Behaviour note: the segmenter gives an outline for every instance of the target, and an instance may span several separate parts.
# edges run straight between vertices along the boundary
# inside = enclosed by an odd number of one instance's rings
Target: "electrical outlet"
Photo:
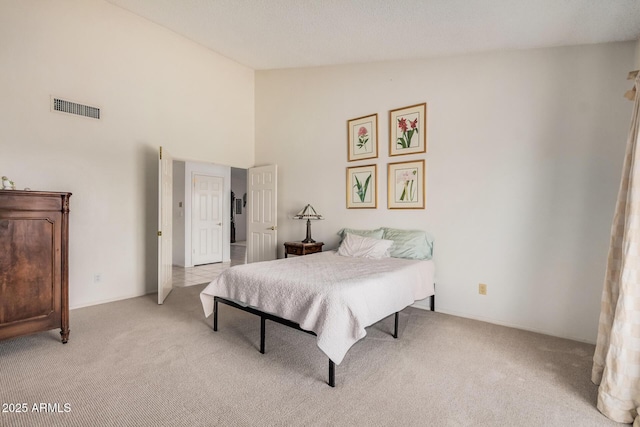
[[[487,285],[482,283],[480,283],[478,287],[478,291],[480,295],[487,295]]]
[[[102,281],[102,277],[101,273],[95,273],[93,277],[93,282],[96,283],[101,283]]]

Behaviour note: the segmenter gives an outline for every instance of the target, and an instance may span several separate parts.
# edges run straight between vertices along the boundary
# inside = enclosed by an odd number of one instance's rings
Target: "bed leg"
[[[218,327],[218,301],[214,296],[214,321],[213,330],[216,331],[217,331]]]
[[[396,340],[398,337],[398,328],[399,312],[397,312],[395,313],[394,330],[393,336]]]
[[[265,327],[266,321],[265,317],[261,316],[261,328],[260,347],[260,353],[263,354],[265,353]]]
[[[435,295],[432,295],[430,301],[430,307],[431,311],[435,311]]]
[[[335,364],[330,358],[329,360],[329,386],[334,387],[335,387]]]

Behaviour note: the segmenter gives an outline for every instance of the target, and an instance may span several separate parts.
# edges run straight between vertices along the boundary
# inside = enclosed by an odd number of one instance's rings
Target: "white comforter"
[[[373,259],[342,257],[332,251],[292,258],[235,266],[226,270],[201,292],[201,299],[206,317],[213,313],[213,297],[218,296],[235,300],[300,324],[301,328],[316,333],[318,347],[336,364],[340,363],[351,346],[366,335],[365,328],[419,300],[426,298],[434,294],[434,265],[432,261],[421,261],[392,258]]]

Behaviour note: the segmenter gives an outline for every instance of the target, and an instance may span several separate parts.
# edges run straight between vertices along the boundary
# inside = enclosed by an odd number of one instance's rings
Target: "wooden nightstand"
[[[287,258],[289,254],[302,256],[305,255],[320,252],[322,252],[322,246],[325,244],[322,242],[309,243],[297,242],[284,242],[285,250],[285,258]]]

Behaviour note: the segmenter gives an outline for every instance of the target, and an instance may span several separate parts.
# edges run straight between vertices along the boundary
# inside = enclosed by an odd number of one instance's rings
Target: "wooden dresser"
[[[68,222],[70,193],[8,190],[0,190],[0,340],[47,330],[59,328],[63,343],[67,342],[69,334],[68,281]]]

